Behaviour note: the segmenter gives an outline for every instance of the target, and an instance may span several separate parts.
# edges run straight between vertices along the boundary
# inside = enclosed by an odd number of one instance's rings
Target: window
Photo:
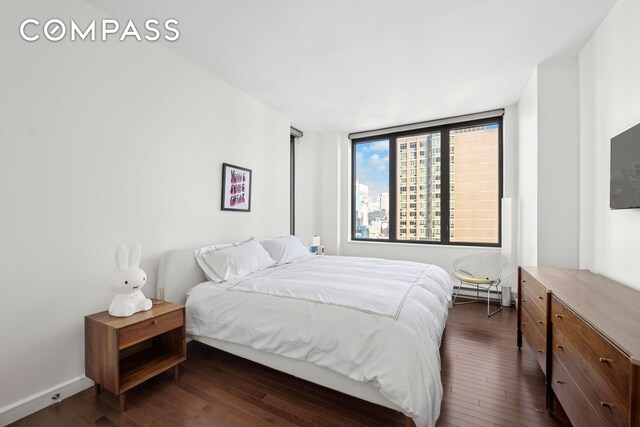
[[[352,208],[353,218],[353,237],[357,239],[388,240],[389,236],[390,194],[389,177],[389,153],[390,139],[354,143],[353,150],[354,170],[358,171],[353,186],[353,204]],[[370,216],[373,211],[380,214]],[[406,169],[399,173],[406,175]]]
[[[492,246],[500,246],[500,200],[502,196],[502,117],[388,134],[368,139],[352,140],[353,159],[352,172],[352,240],[406,241],[416,243]]]

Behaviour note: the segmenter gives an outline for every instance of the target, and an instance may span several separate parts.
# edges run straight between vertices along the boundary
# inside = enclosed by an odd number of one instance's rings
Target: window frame
[[[406,243],[423,245],[448,246],[502,247],[502,202],[504,186],[503,175],[504,164],[503,160],[503,115],[500,116],[445,124],[397,132],[393,132],[351,140],[351,166],[350,241],[361,242],[388,243]],[[462,242],[450,242],[450,130],[480,126],[498,123],[498,243]],[[396,213],[397,201],[397,140],[400,138],[440,132],[440,173],[441,196],[440,201],[440,241],[410,240],[397,239],[397,223],[402,220]],[[356,145],[373,141],[389,140],[389,239],[381,239],[359,238],[355,236],[356,226],[356,191],[355,187],[356,179]],[[403,220],[409,220],[408,216]],[[441,160],[449,159],[445,162]],[[407,186],[411,185],[407,181]]]
[[[290,136],[290,171],[289,169],[290,177],[290,198],[289,196],[290,206],[289,208],[290,212],[290,234],[295,236],[295,154],[296,136],[292,134]]]

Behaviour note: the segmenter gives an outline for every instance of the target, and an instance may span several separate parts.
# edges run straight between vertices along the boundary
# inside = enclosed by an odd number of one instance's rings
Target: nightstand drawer
[[[177,310],[164,315],[155,317],[151,319],[146,319],[133,325],[121,329],[119,335],[119,350],[146,340],[152,337],[182,326],[184,323],[184,310]]]

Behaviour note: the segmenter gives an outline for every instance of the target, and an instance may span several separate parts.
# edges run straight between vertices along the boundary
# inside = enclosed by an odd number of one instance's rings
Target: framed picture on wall
[[[251,212],[251,206],[252,170],[225,163],[223,163],[222,182],[222,192],[221,209],[230,211]]]

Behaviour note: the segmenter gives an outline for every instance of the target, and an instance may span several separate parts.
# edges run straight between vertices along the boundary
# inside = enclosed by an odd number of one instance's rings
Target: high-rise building
[[[498,243],[499,227],[499,139],[497,126],[481,126],[450,130],[450,153],[450,202],[449,242],[487,243]],[[436,132],[428,134],[401,138],[397,140],[397,224],[396,232],[398,240],[414,240],[437,241],[441,239],[441,133]]]
[[[397,201],[396,205],[397,225],[396,235],[399,240],[440,240],[440,196],[441,160],[440,156],[441,136],[439,132],[435,132],[411,137],[397,138]]]
[[[360,206],[360,213],[359,215],[362,226],[367,227],[369,224],[368,216],[371,209],[371,200],[369,196],[369,189],[367,185],[363,184],[359,184],[359,196]]]
[[[383,212],[384,212],[385,216],[388,216],[389,212],[389,193],[384,192],[380,194],[379,201],[379,209]]]
[[[450,132],[450,238],[450,242],[487,243],[499,243],[499,138],[497,126],[480,126],[457,129]]]

